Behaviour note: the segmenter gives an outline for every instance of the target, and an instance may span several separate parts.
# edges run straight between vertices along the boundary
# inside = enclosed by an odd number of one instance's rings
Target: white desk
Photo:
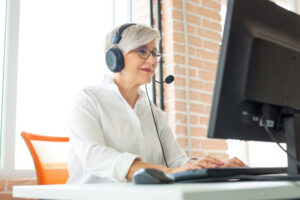
[[[75,185],[52,185],[30,186],[13,186],[13,197],[38,199],[83,200],[164,200],[249,200],[286,199],[300,199],[300,181],[296,185],[289,182],[237,182],[235,183],[209,183],[187,184],[152,185],[135,185],[130,183],[126,184],[121,184],[117,183],[111,184],[97,184]]]

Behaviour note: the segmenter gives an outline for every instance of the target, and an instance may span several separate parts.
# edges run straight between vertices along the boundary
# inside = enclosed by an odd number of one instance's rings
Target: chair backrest
[[[46,136],[34,134],[26,132],[22,132],[21,135],[25,142],[30,152],[33,159],[36,171],[38,184],[40,185],[57,184],[65,184],[69,177],[67,166],[67,159],[69,139],[68,137],[62,137]]]

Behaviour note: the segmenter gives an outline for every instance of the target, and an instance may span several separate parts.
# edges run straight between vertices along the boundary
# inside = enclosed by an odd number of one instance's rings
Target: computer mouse
[[[170,183],[174,182],[174,177],[169,174],[165,173],[162,171],[157,169],[151,168],[143,168],[135,172],[132,179],[134,184],[161,184]]]

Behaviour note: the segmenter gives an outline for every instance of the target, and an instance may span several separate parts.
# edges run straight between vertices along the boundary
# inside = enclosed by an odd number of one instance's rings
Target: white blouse
[[[70,141],[70,153],[68,166],[70,178],[67,183],[89,183],[112,182],[126,182],[126,176],[129,169],[135,159],[138,158],[145,162],[165,166],[162,151],[156,131],[154,122],[146,95],[140,88],[138,91],[138,99],[133,109],[122,96],[112,77],[106,75],[103,86],[96,86],[88,87],[79,92],[75,99],[74,105],[71,110],[68,122],[68,126]],[[169,167],[179,167],[186,163],[189,159],[178,144],[167,123],[164,112],[152,105],[158,128],[159,133]]]

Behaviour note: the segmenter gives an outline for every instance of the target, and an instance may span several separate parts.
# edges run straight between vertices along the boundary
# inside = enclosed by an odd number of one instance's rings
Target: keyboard
[[[188,183],[199,182],[214,182],[218,181],[241,180],[241,179],[248,180],[253,180],[257,179],[258,180],[263,179],[261,175],[273,175],[277,174],[276,176],[268,176],[270,180],[271,179],[276,177],[278,180],[278,174],[285,174],[287,173],[287,168],[252,168],[243,167],[239,168],[215,168],[195,170],[190,170],[188,171],[171,174],[174,178],[174,182],[184,182]]]

